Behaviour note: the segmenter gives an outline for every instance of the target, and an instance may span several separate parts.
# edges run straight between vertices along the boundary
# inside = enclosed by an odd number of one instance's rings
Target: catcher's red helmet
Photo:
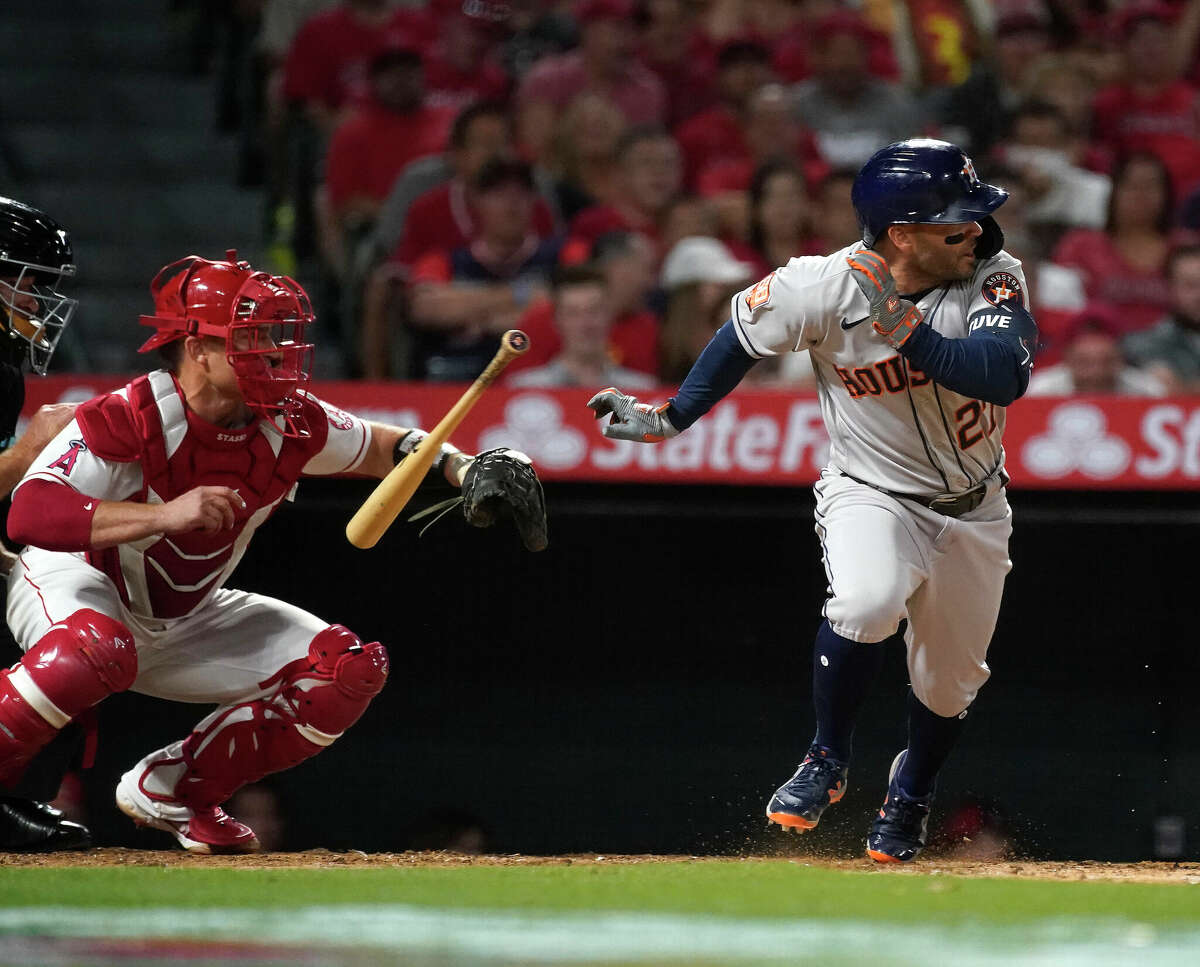
[[[138,350],[143,353],[188,336],[212,336],[226,341],[226,355],[248,408],[272,423],[286,436],[306,436],[308,431],[298,393],[310,380],[313,345],[304,341],[306,328],[314,319],[311,303],[303,289],[292,279],[254,270],[247,261],[237,259],[235,250],[228,251],[226,260],[218,261],[191,255],[170,264],[157,273],[150,287],[155,304],[155,314],[140,316],[140,323],[158,330]]]

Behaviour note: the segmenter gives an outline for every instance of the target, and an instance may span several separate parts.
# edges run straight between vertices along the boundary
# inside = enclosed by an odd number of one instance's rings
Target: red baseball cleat
[[[156,802],[139,791],[135,782],[126,773],[116,788],[116,805],[139,826],[158,829],[169,833],[175,837],[185,850],[197,854],[240,854],[257,852],[262,848],[252,829],[227,814],[219,805],[197,811],[178,803]]]

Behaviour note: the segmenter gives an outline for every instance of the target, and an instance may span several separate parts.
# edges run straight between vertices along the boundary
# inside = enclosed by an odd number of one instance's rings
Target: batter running
[[[911,861],[922,851],[937,775],[961,731],[970,706],[990,673],[985,659],[1010,565],[1007,548],[1011,528],[1002,442],[1006,408],[1026,391],[1037,339],[1020,262],[1002,250],[1003,235],[993,216],[1008,192],[979,180],[970,159],[952,143],[918,138],[886,146],[869,159],[855,179],[852,196],[864,240],[828,256],[796,258],[733,298],[731,318],[714,336],[671,401],[657,409],[609,387],[589,402],[610,438],[657,443],[686,429],[733,389],[758,359],[809,349],[832,450],[816,487],[816,525],[830,588],[813,655],[816,734],[796,774],[775,792],[766,807],[769,820],[799,832],[816,827],[824,810],[846,794],[855,718],[883,657],[883,644],[907,618],[905,637],[911,688],[908,700],[908,743],[892,764],[886,796],[867,838],[867,854],[879,863]]]

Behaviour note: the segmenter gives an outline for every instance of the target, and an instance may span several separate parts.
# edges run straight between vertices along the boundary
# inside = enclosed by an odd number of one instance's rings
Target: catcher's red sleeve
[[[7,531],[11,540],[53,551],[77,551],[90,549],[92,521],[99,500],[80,493],[67,485],[43,479],[32,479],[27,481],[15,492],[7,520]]]

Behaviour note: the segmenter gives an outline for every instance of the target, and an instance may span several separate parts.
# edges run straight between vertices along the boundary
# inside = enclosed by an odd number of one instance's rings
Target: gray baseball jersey
[[[852,278],[845,258],[864,247],[860,242],[827,256],[796,258],[732,299],[732,317],[738,340],[749,355],[759,358],[808,349],[816,375],[819,400],[831,443],[829,466],[861,480],[894,492],[930,495],[962,492],[1002,470],[1005,408],[968,397],[938,385],[914,367],[871,328],[868,301]],[[1020,262],[1003,251],[979,263],[971,279],[942,284],[914,300],[928,324],[946,338],[966,338],[969,318],[974,326],[1008,326],[1007,315],[986,311],[1015,296],[1025,302],[1026,285]]]

